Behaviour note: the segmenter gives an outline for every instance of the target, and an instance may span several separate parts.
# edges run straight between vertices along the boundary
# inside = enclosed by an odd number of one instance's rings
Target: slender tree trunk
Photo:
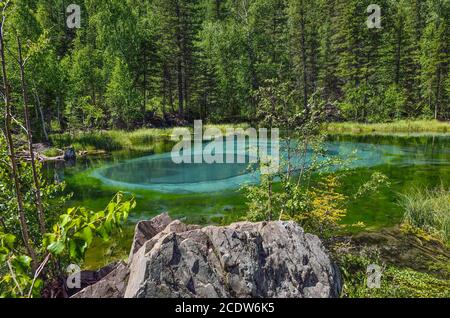
[[[38,213],[38,217],[41,233],[44,234],[46,233],[45,224],[45,216],[43,207],[42,202],[39,177],[37,173],[36,165],[33,147],[33,140],[31,126],[29,118],[29,112],[27,94],[27,90],[25,78],[25,64],[22,55],[22,49],[21,42],[19,36],[17,36],[18,51],[22,91],[23,100],[24,106],[24,110],[25,124],[27,132],[28,146],[30,154],[33,177],[34,184],[35,188],[35,196]]]
[[[62,130],[61,120],[60,109],[60,101],[59,97],[60,96],[56,97],[56,101],[57,113],[57,119],[59,126],[60,130]]]
[[[397,36],[397,41],[396,54],[395,73],[395,82],[398,86],[399,85],[400,79],[400,74],[401,56],[401,39],[402,37],[401,32],[399,29]]]
[[[172,113],[175,113],[174,103],[173,92],[173,85],[172,76],[170,72],[170,70],[167,65],[164,65],[168,83],[168,91],[169,103],[171,110]]]
[[[183,76],[183,86],[184,106],[184,112],[188,112],[189,108],[188,99],[189,101],[188,88],[188,77],[189,77],[188,73],[188,69],[187,62],[184,55],[187,53],[183,53],[183,71],[184,69]]]
[[[91,94],[92,102],[94,107],[97,107],[96,92],[95,84],[92,80],[91,85]]]
[[[308,92],[307,83],[308,85],[307,76],[307,63],[306,58],[307,60],[306,45],[306,38],[305,34],[306,30],[305,13],[303,8],[304,4],[302,2],[301,6],[302,6],[300,14],[301,16],[300,26],[301,38],[301,51],[303,67],[303,105],[306,112],[309,113],[308,100]]]
[[[440,106],[441,85],[441,69],[439,66],[438,71],[437,78],[436,97],[435,105],[434,110],[434,119],[437,120]]]
[[[143,103],[141,111],[142,113],[142,123],[145,127],[146,121],[146,115],[147,95],[147,50],[146,43],[144,44],[143,53],[144,70],[143,87]]]
[[[178,72],[178,111],[180,116],[183,116],[183,111],[184,113],[183,106],[183,80],[182,71],[181,60],[179,60],[178,63],[177,74]]]
[[[36,261],[36,256],[30,241],[29,231],[25,216],[25,213],[21,191],[18,167],[16,160],[15,151],[12,137],[11,128],[12,117],[10,101],[9,86],[7,77],[5,56],[4,41],[4,27],[5,17],[3,17],[0,28],[0,52],[2,68],[2,72],[5,107],[5,135],[8,146],[8,153],[10,158],[12,171],[12,176],[14,183],[15,190],[22,235],[22,238],[26,249],[33,262],[33,267],[35,267]]]
[[[251,81],[252,81],[251,85],[253,90],[255,91],[257,90],[259,86],[258,79],[255,67],[256,61],[255,55],[253,47],[253,40],[251,32],[249,30],[247,38],[247,48],[249,60],[249,69],[251,76]],[[256,99],[253,97],[251,98],[252,108],[256,108]]]
[[[268,176],[269,180],[268,197],[268,221],[272,221],[272,214],[273,216],[272,207],[272,191],[273,193],[272,184],[273,180],[271,175]]]
[[[44,135],[45,141],[48,142],[49,140],[48,132],[47,132],[45,120],[43,112],[40,101],[39,95],[36,89],[34,91],[34,95],[37,105],[38,110],[40,115],[41,120],[41,124]]]
[[[163,117],[165,120],[166,116],[166,112],[167,96],[167,92],[166,77],[164,76],[163,75],[162,82],[163,97],[162,104],[162,109]]]
[[[183,85],[184,80],[183,77],[183,67],[182,63],[183,57],[183,47],[181,35],[181,12],[180,7],[178,1],[176,3],[175,11],[177,19],[176,36],[177,40],[178,52],[177,62],[178,88],[178,103],[179,101],[178,109],[179,115],[182,116],[184,115],[184,95],[183,90],[184,92]]]
[[[221,2],[220,0],[215,0],[215,4],[216,20],[220,20],[221,18],[220,10]]]

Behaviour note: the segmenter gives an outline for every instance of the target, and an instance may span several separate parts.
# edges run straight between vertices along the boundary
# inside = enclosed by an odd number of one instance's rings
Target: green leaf
[[[77,239],[74,239],[69,241],[69,255],[70,259],[78,261],[78,260],[82,260],[84,257],[85,252],[87,248],[87,245],[85,241]]]
[[[57,240],[57,235],[53,233],[45,233],[43,239],[43,243],[44,247],[47,246],[47,247],[53,243]]]
[[[78,232],[74,235],[74,237],[79,238],[86,242],[87,245],[90,246],[92,242],[93,236],[93,235],[92,231],[90,227],[85,227],[82,231]]]
[[[12,249],[16,240],[16,237],[14,235],[10,234],[5,234],[1,236],[1,238],[3,245],[11,249]]]
[[[64,243],[61,241],[56,241],[48,246],[47,249],[50,252],[55,255],[59,255],[64,251],[65,247]]]
[[[2,263],[6,262],[7,256],[8,258],[9,250],[3,247],[0,247],[0,263]]]
[[[26,273],[29,268],[30,268],[31,258],[25,255],[20,255],[22,256],[14,257],[11,262],[11,263],[13,267],[17,272],[22,273]]]
[[[67,214],[65,214],[60,216],[60,226],[63,227],[67,225],[71,220],[71,217]]]

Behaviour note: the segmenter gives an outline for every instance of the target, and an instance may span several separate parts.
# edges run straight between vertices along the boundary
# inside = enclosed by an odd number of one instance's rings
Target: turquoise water
[[[248,170],[250,156],[248,148],[243,157],[246,163],[187,163],[175,164],[172,159],[171,153],[155,154],[127,160],[112,164],[107,164],[93,170],[90,175],[105,185],[131,191],[136,190],[150,190],[168,193],[203,193],[237,189],[244,184],[259,182],[259,174]],[[326,168],[330,171],[337,171],[345,169],[369,168],[384,165],[403,167],[417,165],[444,165],[448,163],[449,148],[442,149],[437,152],[443,156],[434,156],[425,145],[402,145],[349,141],[329,141],[324,144],[325,154],[318,158],[318,162],[333,158],[343,161],[346,165],[336,165]],[[292,155],[292,162],[297,166],[301,166],[303,159],[308,166],[313,160],[313,151],[308,151],[307,156],[303,157]],[[202,154],[194,151],[191,158],[201,158]],[[220,155],[227,154],[226,147]],[[286,153],[282,151],[282,158],[286,158]],[[440,138],[444,142],[449,142],[444,138]]]
[[[166,211],[173,217],[188,222],[202,224],[221,224],[233,222],[244,216],[247,210],[246,199],[239,187],[244,183],[258,182],[259,176],[248,172],[246,164],[173,164],[168,153],[136,153],[118,152],[108,157],[91,157],[78,160],[76,164],[71,166],[47,167],[47,172],[50,177],[54,176],[67,183],[67,191],[74,194],[66,206],[83,206],[95,210],[102,210],[117,191],[123,191],[135,197],[137,205],[129,217],[129,223],[121,237],[113,240],[114,244],[99,242],[88,254],[87,263],[89,267],[96,268],[112,260],[124,257],[128,252],[135,222],[152,217]],[[408,192],[413,188],[435,187],[441,185],[450,186],[450,136],[341,136],[331,136],[325,143],[326,150],[320,160],[335,158],[344,159],[348,164],[331,166],[328,170],[339,171],[346,170],[339,191],[350,197],[357,192],[360,185],[369,180],[373,172],[381,172],[389,178],[391,186],[349,201],[343,223],[349,225],[362,222],[367,226],[362,230],[374,230],[394,226],[400,222],[403,212],[398,204],[399,194]],[[361,231],[361,229],[348,227],[348,232]],[[305,162],[311,162],[311,152],[305,157]]]
[[[173,164],[169,154],[133,153],[119,152],[107,157],[91,157],[79,160],[72,166],[48,167],[48,175],[67,182],[67,192],[74,193],[67,206],[83,206],[95,210],[102,210],[117,191],[123,191],[136,197],[137,207],[130,216],[130,224],[149,218],[163,212],[169,212],[173,217],[196,223],[226,223],[234,221],[245,215],[247,209],[245,197],[240,189],[243,183],[258,182],[258,174],[248,172],[246,164]],[[402,212],[397,203],[399,193],[405,193],[415,187],[433,187],[442,184],[450,186],[450,135],[445,136],[417,136],[409,137],[387,136],[332,136],[325,144],[327,149],[322,160],[333,157],[345,159],[356,158],[345,165],[336,165],[328,169],[336,171],[347,170],[343,179],[341,192],[349,196],[353,195],[361,184],[369,179],[372,173],[379,171],[388,176],[392,185],[378,193],[373,193],[350,202],[347,215],[343,222],[352,223],[363,221],[372,229],[395,225],[401,220]],[[306,161],[311,160],[311,153],[306,157]]]

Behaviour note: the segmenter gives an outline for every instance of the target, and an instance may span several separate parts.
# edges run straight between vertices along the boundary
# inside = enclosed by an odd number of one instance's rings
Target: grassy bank
[[[161,142],[166,142],[170,140],[172,132],[174,128],[161,129],[157,128],[150,128],[146,129],[141,129],[133,131],[112,130],[104,131],[81,132],[56,134],[50,136],[51,141],[54,146],[60,148],[64,148],[72,145],[77,151],[81,150],[86,151],[94,150],[115,151],[121,150],[142,151],[153,151],[158,147],[162,146]],[[247,128],[246,124],[231,125],[223,124],[218,125],[205,125],[203,129],[210,128],[217,128],[225,133],[227,128]]]
[[[149,128],[132,131],[113,130],[103,131],[80,132],[57,134],[52,134],[50,138],[53,145],[58,148],[64,148],[72,145],[77,150],[82,150],[87,151],[94,150],[115,151],[120,150],[151,151],[158,146],[159,141],[169,141],[174,128],[161,129],[157,128]],[[417,133],[450,133],[450,123],[431,120],[421,120],[419,121],[400,121],[389,123],[369,124],[349,122],[339,123],[330,123],[325,126],[325,132],[333,134],[378,134]],[[205,125],[203,129],[210,128],[219,128],[224,134],[227,128],[248,128],[248,124],[221,124],[219,125]]]
[[[169,139],[171,131],[170,129],[141,129],[132,132],[122,131],[118,130],[83,132],[56,134],[50,136],[52,144],[57,147],[62,148],[72,146],[77,150],[103,150],[107,151],[126,150],[148,150],[153,147],[155,142],[159,140]]]
[[[370,124],[350,122],[336,123],[328,123],[325,128],[328,133],[341,134],[366,134],[377,133],[381,134],[400,133],[450,133],[450,123],[433,120],[421,120],[409,121],[404,120],[388,123],[378,123]]]

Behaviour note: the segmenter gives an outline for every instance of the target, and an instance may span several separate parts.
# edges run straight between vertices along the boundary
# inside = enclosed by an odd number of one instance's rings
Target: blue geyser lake
[[[125,190],[151,190],[166,193],[206,193],[237,189],[244,184],[257,183],[260,177],[258,172],[249,170],[249,158],[253,158],[251,151],[246,144],[246,151],[242,156],[245,163],[174,163],[170,153],[156,154],[126,160],[122,162],[102,166],[93,170],[91,176],[99,180],[104,184]],[[381,165],[388,165],[401,167],[415,165],[431,165],[448,164],[448,156],[450,149],[445,147],[437,151],[443,156],[434,156],[425,145],[409,145],[348,141],[328,141],[323,144],[325,151],[315,162],[322,162],[331,158],[342,160],[346,164],[326,166],[328,171],[338,171],[344,169],[369,168]],[[310,148],[305,156],[291,155],[291,160],[295,166],[312,164],[314,153]],[[281,161],[287,158],[286,144],[281,141]],[[223,156],[225,162],[227,151],[225,144],[223,150],[215,154]],[[201,161],[202,153],[192,151],[192,162],[196,156]],[[236,151],[237,145],[235,140],[234,148]],[[254,163],[252,168],[257,168]]]
[[[83,206],[97,212],[105,207],[117,191],[128,193],[136,198],[137,205],[130,215],[128,224],[123,235],[115,241],[124,253],[128,253],[135,223],[140,220],[148,219],[162,212],[167,212],[174,218],[181,219],[186,222],[200,224],[223,224],[241,220],[248,211],[247,201],[243,192],[238,189],[245,183],[258,182],[258,174],[247,171],[248,164],[173,164],[170,153],[157,154],[126,152],[114,152],[111,156],[80,158],[74,166],[47,166],[46,172],[49,178],[58,175],[58,179],[66,181],[67,186],[66,191],[74,196],[66,203],[66,207]],[[348,136],[342,135],[330,136],[324,144],[325,150],[323,160],[330,158],[341,158],[348,164],[330,166],[328,170],[340,171],[350,169],[342,176],[339,192],[349,197],[346,215],[342,222],[347,225],[363,222],[366,226],[363,230],[377,230],[398,225],[404,213],[398,203],[399,194],[406,193],[415,188],[431,188],[442,185],[450,187],[450,134],[440,136]],[[359,198],[352,198],[358,189],[375,172],[381,172],[389,178],[390,187],[384,187],[377,192],[370,192]],[[94,268],[104,265],[103,252],[109,250],[109,243],[101,243],[89,253],[87,263]],[[172,144],[162,140],[165,151],[171,150]],[[312,151],[305,158],[306,164],[311,161]],[[362,230],[348,226],[349,232]],[[320,179],[314,177],[312,183]]]

